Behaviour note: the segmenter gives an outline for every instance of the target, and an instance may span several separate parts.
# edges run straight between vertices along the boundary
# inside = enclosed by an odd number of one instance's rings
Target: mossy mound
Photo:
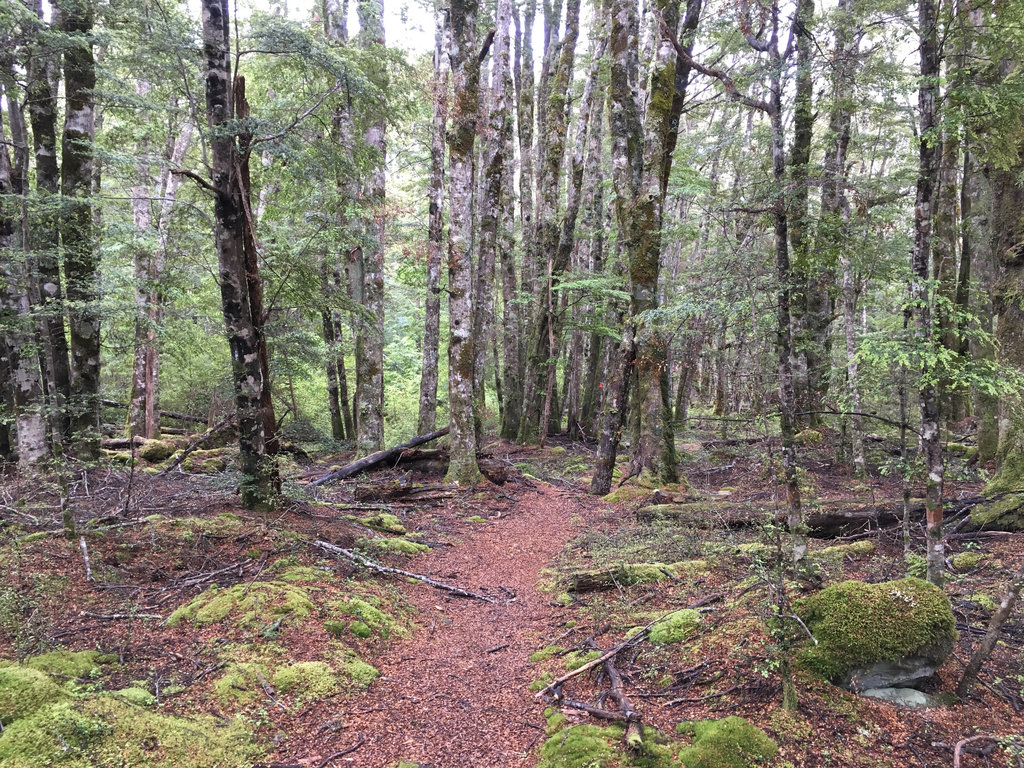
[[[227,457],[225,451],[217,449],[210,450],[197,450],[187,456],[182,463],[183,470],[193,474],[213,474],[224,470],[227,466]]]
[[[365,600],[358,598],[353,598],[348,601],[339,605],[338,610],[342,613],[355,617],[359,620],[353,623],[361,623],[383,638],[387,638],[391,636],[396,624],[394,617],[386,613]]]
[[[813,429],[806,429],[795,434],[793,440],[796,445],[806,447],[811,447],[821,445],[824,441],[824,437],[821,432]]]
[[[26,667],[53,675],[60,675],[72,678],[85,678],[90,676],[102,665],[117,661],[117,656],[113,654],[103,654],[97,651],[55,651],[30,658],[23,663]]]
[[[19,720],[30,716],[42,708],[68,698],[69,694],[54,682],[49,676],[38,670],[16,665],[0,668],[0,721],[6,727]]]
[[[138,450],[139,457],[150,463],[158,463],[165,460],[175,453],[176,447],[173,443],[164,440],[154,439],[145,441]]]
[[[813,551],[808,553],[810,557],[820,559],[841,560],[848,556],[853,557],[873,555],[877,548],[875,541],[865,539],[847,544],[837,545],[831,546],[817,551]]]
[[[227,665],[223,673],[214,681],[213,688],[216,697],[224,704],[232,703],[247,704],[255,701],[264,694],[260,678],[267,679],[268,671],[264,665],[253,662],[234,662]]]
[[[390,533],[398,535],[404,535],[407,530],[396,515],[387,513],[380,513],[369,517],[360,518],[361,523],[374,530],[385,533]]]
[[[602,651],[593,650],[591,651],[574,651],[565,655],[565,665],[567,671],[573,671],[596,659],[601,658]]]
[[[965,551],[957,554],[950,560],[954,571],[958,573],[964,573],[972,571],[979,567],[984,561],[988,559],[986,555],[979,552]]]
[[[57,703],[40,709],[32,716],[7,724],[0,738],[0,764],[7,768],[39,768],[44,765],[59,768],[108,768],[135,765],[151,768],[203,768],[250,765],[259,760],[263,753],[255,744],[251,733],[238,720],[228,723],[209,716],[199,715],[183,719],[148,710],[109,696],[96,696],[82,701]]]
[[[550,645],[531,654],[528,659],[530,662],[537,663],[547,660],[561,653],[565,650],[563,646],[557,645]]]
[[[707,571],[709,567],[705,560],[688,560],[674,563],[625,563],[610,567],[574,571],[564,575],[570,590],[579,592],[615,588],[672,579],[688,578]]]
[[[701,621],[700,615],[696,610],[688,609],[683,609],[670,614],[650,628],[648,636],[652,643],[663,645],[678,643],[683,641],[694,635],[700,627]]]
[[[680,750],[679,757],[687,768],[748,768],[773,759],[778,751],[778,745],[760,729],[741,717],[730,716],[719,720],[683,722],[676,727],[676,732],[690,736],[693,744]]]
[[[364,661],[354,654],[349,653],[337,666],[338,672],[346,678],[356,687],[360,689],[366,689],[380,676],[380,672],[374,667]]]
[[[306,590],[285,582],[263,582],[250,585],[240,584],[223,590],[215,586],[203,592],[191,602],[180,607],[171,614],[167,621],[168,626],[177,626],[184,620],[199,625],[206,625],[230,618],[235,625],[245,628],[274,623],[277,619],[306,617],[312,613],[315,607]]]
[[[276,672],[272,681],[279,692],[294,694],[306,700],[313,699],[321,699],[336,693],[341,690],[341,683],[335,671],[326,663],[315,661],[299,662],[282,668]]]
[[[410,555],[414,555],[431,549],[428,545],[418,543],[402,538],[386,538],[382,539],[373,540],[373,544],[378,548],[388,552]]]
[[[221,513],[215,516],[202,518],[198,517],[190,517],[173,519],[165,522],[171,530],[187,541],[193,540],[199,535],[218,538],[225,538],[237,536],[242,532],[243,522],[234,513]]]
[[[549,721],[553,724],[548,731],[550,735],[541,748],[538,768],[684,768],[675,752],[679,747],[670,743],[665,736],[653,728],[643,727],[643,744],[636,750],[627,750],[624,744],[625,728],[619,724],[603,727],[587,724],[578,725],[562,730],[556,730],[562,716],[556,713]]]
[[[156,697],[150,692],[142,687],[134,686],[111,692],[109,695],[118,700],[141,707],[150,707],[157,703]]]
[[[847,581],[829,587],[796,603],[796,610],[818,641],[818,645],[803,649],[797,657],[801,665],[824,679],[834,682],[844,681],[855,669],[870,667],[880,662],[897,663],[909,658],[923,658],[936,667],[950,654],[956,638],[955,622],[949,599],[941,589],[921,579],[909,577],[900,580],[875,584]]]
[[[975,505],[972,509],[970,517],[972,527],[978,529],[1017,532],[1024,531],[1024,498],[1019,494],[1011,493],[1003,497]],[[994,492],[991,487],[986,488],[986,493],[992,494],[1000,491]]]

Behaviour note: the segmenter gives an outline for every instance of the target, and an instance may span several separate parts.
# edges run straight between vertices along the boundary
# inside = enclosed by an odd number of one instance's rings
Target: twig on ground
[[[442,583],[424,575],[382,565],[355,552],[324,541],[316,540],[313,545],[330,553],[342,556],[368,569],[387,575],[397,575],[417,580],[434,587],[462,597],[477,599],[490,603],[499,602],[490,597],[454,586]]]
[[[338,758],[353,752],[359,748],[364,744],[365,740],[364,734],[360,732],[356,743],[352,746],[344,750],[339,751],[329,756],[318,764],[317,768],[325,768],[329,763]]]
[[[162,615],[146,613],[106,614],[102,614],[85,611],[79,611],[79,617],[111,621],[116,620],[151,619],[164,619]]]

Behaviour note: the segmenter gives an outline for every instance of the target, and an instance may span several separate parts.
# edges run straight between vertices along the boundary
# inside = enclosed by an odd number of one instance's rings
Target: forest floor
[[[305,483],[346,461],[346,456],[288,465],[285,489],[292,501],[270,516],[244,512],[233,494],[234,475],[205,460],[207,474],[101,467],[69,474],[67,505],[79,523],[75,540],[61,536],[59,486],[13,478],[3,485],[0,611],[0,715],[0,766],[237,766],[497,768],[503,766],[672,768],[692,737],[675,732],[678,723],[740,715],[764,731],[780,747],[770,766],[949,766],[956,743],[973,735],[1024,735],[1024,623],[1013,617],[970,702],[916,710],[859,697],[797,671],[798,711],[781,710],[780,664],[784,639],[771,631],[781,585],[787,602],[849,577],[874,583],[906,575],[898,528],[875,525],[902,502],[899,482],[882,474],[857,484],[831,458],[827,443],[800,450],[805,504],[829,538],[811,541],[818,576],[793,583],[775,563],[787,544],[777,525],[781,499],[771,442],[692,432],[684,445],[686,484],[657,490],[628,483],[603,500],[586,494],[593,452],[572,443],[537,450],[495,442],[486,450],[506,482],[456,490],[442,485],[435,457],[314,489]],[[956,532],[963,515],[952,514],[948,585],[959,632],[957,648],[929,686],[935,694],[951,693],[1008,575],[1024,558],[1021,534]],[[582,709],[615,710],[611,672],[644,722],[649,753],[634,755],[614,743],[622,731],[571,728],[578,724],[608,725]],[[696,630],[659,645],[637,629],[688,606],[701,614]],[[962,767],[1021,764],[1009,744],[979,739],[969,745]],[[946,498],[970,500],[982,487],[975,469],[954,455]],[[477,594],[467,598],[397,574],[383,575],[331,552],[331,547]],[[543,687],[603,652],[626,642],[611,664],[565,681],[559,703]],[[837,529],[829,513],[846,510],[859,522],[867,508],[872,519]],[[883,465],[893,447],[878,443],[872,461]],[[18,697],[33,707],[12,705],[12,686],[30,684]]]

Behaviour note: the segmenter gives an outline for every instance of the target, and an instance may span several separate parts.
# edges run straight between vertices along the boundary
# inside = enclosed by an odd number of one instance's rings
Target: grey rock
[[[879,661],[867,667],[855,668],[840,682],[840,686],[856,693],[871,689],[914,687],[921,684],[935,673],[937,668],[936,659],[919,656],[907,656],[895,662]]]
[[[890,702],[898,705],[915,708],[925,708],[941,706],[942,702],[940,698],[912,688],[892,687],[874,688],[861,691],[860,695],[864,697],[873,698]]]

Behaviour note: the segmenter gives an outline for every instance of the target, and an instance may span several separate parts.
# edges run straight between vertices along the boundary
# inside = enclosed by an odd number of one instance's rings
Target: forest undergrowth
[[[466,490],[443,485],[444,451],[415,451],[397,465],[315,488],[308,482],[347,462],[348,455],[290,458],[284,472],[287,503],[266,515],[244,511],[235,494],[231,455],[204,456],[166,475],[155,474],[171,457],[124,467],[115,455],[96,467],[63,467],[64,482],[12,476],[3,485],[0,613],[0,766],[370,766],[566,766],[940,766],[973,766],[1021,765],[1024,623],[1012,616],[969,701],[956,703],[952,692],[1010,574],[1021,566],[1020,534],[972,530],[963,524],[983,483],[965,455],[953,456],[959,477],[946,487],[949,577],[945,585],[959,634],[953,652],[925,687],[939,705],[918,710],[856,695],[814,677],[799,661],[809,637],[783,628],[780,618],[806,597],[847,579],[879,583],[923,574],[923,558],[905,558],[895,511],[902,506],[901,482],[880,473],[856,482],[831,454],[835,434],[800,449],[800,478],[811,535],[810,566],[794,579],[789,571],[777,443],[693,430],[681,442],[685,482],[665,489],[625,482],[603,499],[587,495],[593,448],[557,441],[540,450],[494,441],[483,448],[491,480]],[[783,709],[784,683],[791,665],[798,708]],[[873,441],[872,466],[883,465],[893,446]],[[923,552],[923,525],[914,502],[913,547]],[[414,578],[415,574],[474,595],[467,598]],[[67,539],[61,505],[75,518],[76,535]],[[381,573],[366,562],[406,573]]]

